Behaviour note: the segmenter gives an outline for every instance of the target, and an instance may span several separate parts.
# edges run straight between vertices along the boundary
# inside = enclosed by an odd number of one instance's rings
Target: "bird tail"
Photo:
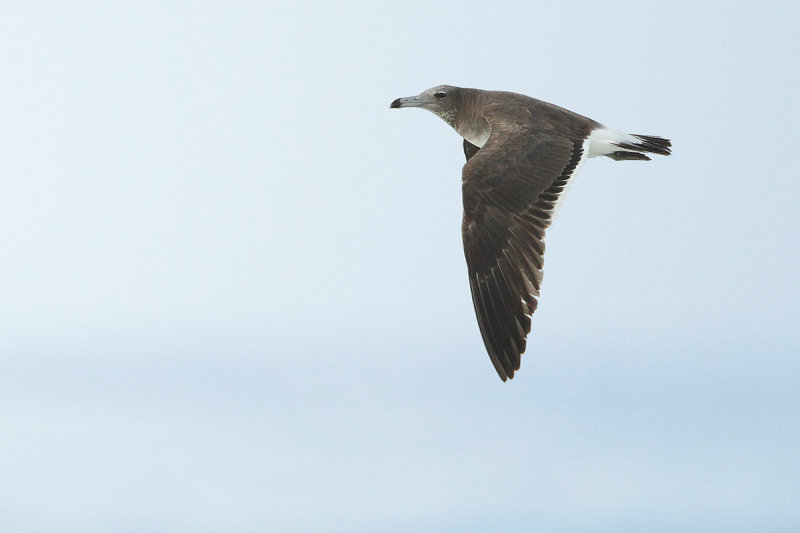
[[[632,134],[630,141],[615,143],[621,150],[612,152],[607,155],[613,159],[618,160],[651,160],[645,153],[653,153],[666,156],[671,155],[671,140],[660,137],[636,134]]]

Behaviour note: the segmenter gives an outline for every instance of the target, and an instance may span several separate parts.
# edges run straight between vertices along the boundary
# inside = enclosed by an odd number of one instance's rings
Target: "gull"
[[[520,94],[441,85],[424,91],[417,96],[398,98],[391,103],[390,108],[418,107],[432,112],[454,128],[463,139],[463,148],[467,161],[462,170],[463,219],[462,236],[474,309],[485,346],[496,371],[503,381],[512,378],[519,367],[531,327],[531,317],[537,308],[542,280],[545,231],[550,225],[574,176],[587,158],[605,156],[615,160],[650,160],[647,154],[670,155],[672,142],[662,137],[626,133],[555,105]]]

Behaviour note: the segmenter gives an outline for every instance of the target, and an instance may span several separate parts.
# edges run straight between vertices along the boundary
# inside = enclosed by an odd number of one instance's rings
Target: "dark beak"
[[[418,107],[424,106],[424,101],[420,100],[416,95],[412,97],[406,97],[398,98],[390,104],[390,108]]]

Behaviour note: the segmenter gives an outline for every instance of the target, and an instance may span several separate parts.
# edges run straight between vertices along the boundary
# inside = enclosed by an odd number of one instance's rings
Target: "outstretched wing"
[[[473,151],[464,144],[468,163],[463,167],[462,180],[464,210],[462,233],[474,308],[485,345],[494,366],[502,379],[512,378],[520,366],[520,357],[526,347],[526,338],[531,326],[530,317],[536,308],[542,277],[545,231],[549,226],[569,181],[584,158],[584,139],[575,139],[529,130],[516,126],[493,124],[491,136],[483,147]]]

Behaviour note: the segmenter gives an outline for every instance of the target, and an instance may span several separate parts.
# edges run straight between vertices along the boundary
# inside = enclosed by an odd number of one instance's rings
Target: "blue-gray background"
[[[23,2],[4,5],[0,19],[0,251],[0,530],[12,532],[186,531],[796,531],[800,526],[800,352],[798,256],[798,15],[791,3],[653,2],[422,2],[365,3],[157,2],[143,3]],[[473,314],[460,240],[461,139],[435,116],[416,110],[388,110],[389,101],[441,83],[522,92],[561,105],[623,130],[673,138],[675,155],[645,163],[593,159],[584,166],[548,236],[544,286],[522,369],[511,383],[501,383],[486,356]]]

